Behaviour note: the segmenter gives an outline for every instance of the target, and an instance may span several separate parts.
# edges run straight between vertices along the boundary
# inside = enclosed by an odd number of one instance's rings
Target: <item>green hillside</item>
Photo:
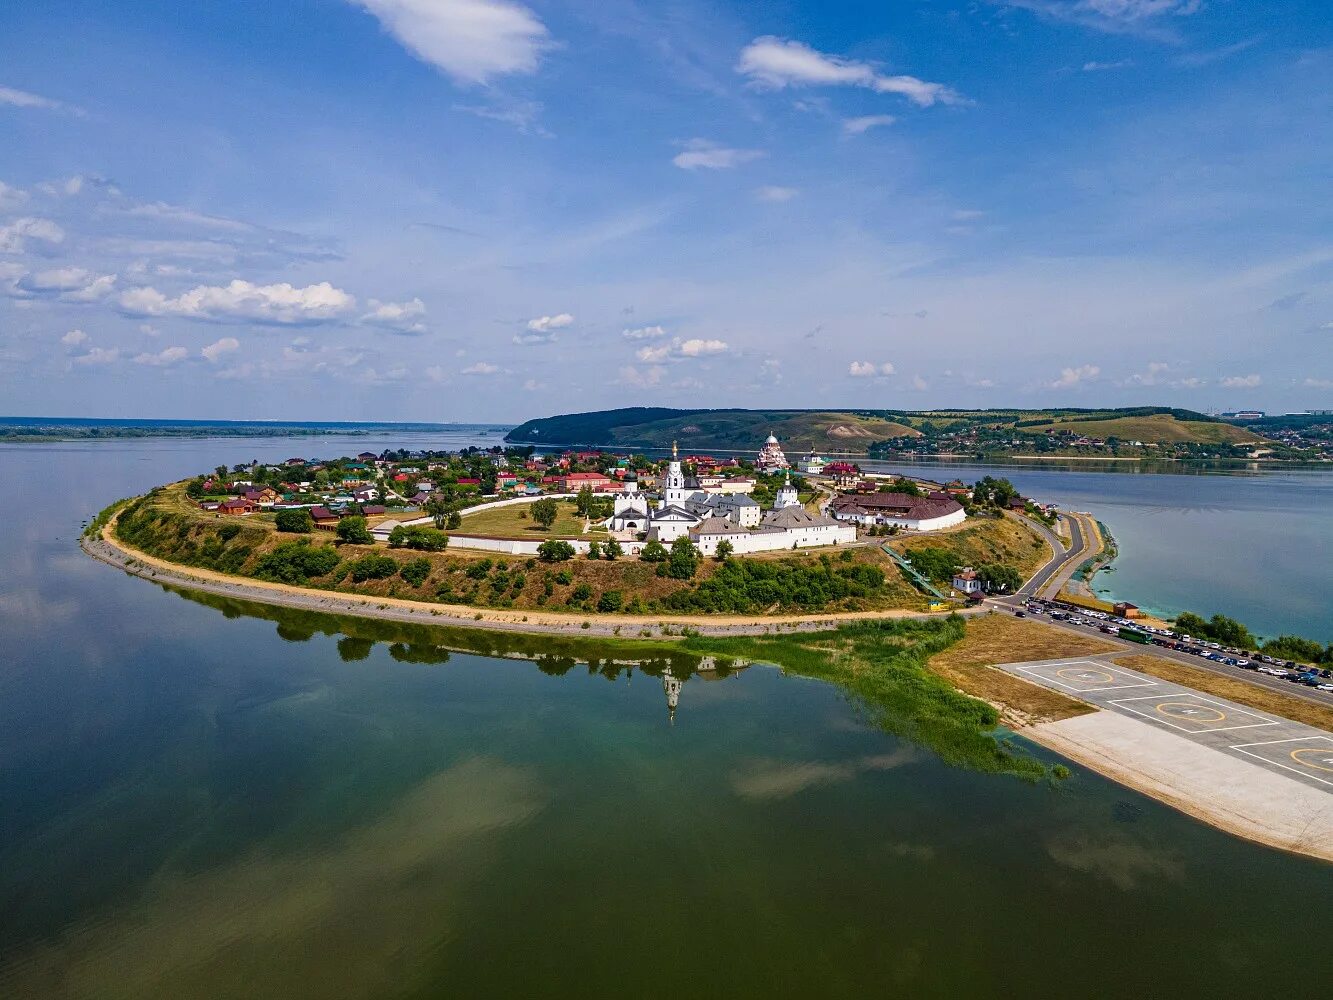
[[[921,432],[894,420],[842,411],[749,410],[674,410],[655,408],[633,408],[557,416],[530,420],[511,431],[506,438],[510,443],[564,445],[596,445],[626,448],[666,448],[676,441],[685,449],[757,450],[770,432],[776,435],[787,451],[843,451],[864,452],[870,444],[894,438],[918,436]]]

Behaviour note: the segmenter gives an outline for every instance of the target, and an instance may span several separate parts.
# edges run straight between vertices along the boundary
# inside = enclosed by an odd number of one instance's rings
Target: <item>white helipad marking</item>
[[[1333,780],[1322,778],[1305,770],[1300,769],[1283,764],[1246,749],[1248,747],[1272,746],[1278,744],[1298,742],[1311,743],[1318,741],[1322,741],[1333,744],[1333,737],[1315,735],[1310,736],[1263,742],[1257,742],[1231,746],[1230,749],[1235,750],[1268,764],[1290,771],[1329,786],[1333,786]]]
[[[1132,674],[1115,667],[1084,660],[1070,661],[1057,661],[1030,666],[1021,666],[1016,668],[1018,672],[1032,675],[1043,682],[1056,685],[1076,693],[1089,693],[1155,686],[1159,686],[1157,681],[1140,679],[1141,675]],[[1112,684],[1092,687],[1069,684],[1060,679],[1074,673],[1073,669],[1080,666],[1087,668],[1081,672],[1083,679],[1094,681],[1103,676],[1109,676],[1113,681],[1119,677],[1134,681],[1134,683]],[[1055,676],[1042,673],[1043,670],[1054,670]]]
[[[1141,696],[1133,698],[1114,700],[1111,704],[1186,733],[1197,734],[1280,725],[1279,721],[1270,719],[1251,711],[1234,708],[1222,702],[1216,702],[1194,693],[1183,693],[1164,696]],[[1152,714],[1140,710],[1127,702],[1156,701],[1158,705],[1184,702],[1188,697],[1215,707],[1210,710],[1216,712],[1223,709],[1229,710],[1230,715],[1240,715],[1262,720],[1254,723],[1199,729],[1176,725],[1163,717],[1169,715],[1182,716],[1183,712],[1166,713],[1159,710]],[[1224,718],[1230,717],[1227,712],[1222,712]]]

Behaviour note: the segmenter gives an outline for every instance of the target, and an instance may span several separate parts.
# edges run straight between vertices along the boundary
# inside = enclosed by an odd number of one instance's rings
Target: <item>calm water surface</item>
[[[481,652],[449,651],[457,636],[296,614],[171,592],[90,561],[76,549],[77,522],[108,500],[221,462],[283,457],[310,444],[147,441],[0,449],[0,475],[10,500],[0,539],[0,997],[763,996],[1317,996],[1333,979],[1323,928],[1333,919],[1333,868],[1242,843],[1079,770],[1060,790],[950,769],[919,749],[870,729],[837,690],[757,666],[705,681],[686,663],[609,664],[592,644],[578,658],[510,659],[485,635]],[[686,677],[674,721],[669,721],[662,672]],[[363,450],[362,437],[320,451]]]

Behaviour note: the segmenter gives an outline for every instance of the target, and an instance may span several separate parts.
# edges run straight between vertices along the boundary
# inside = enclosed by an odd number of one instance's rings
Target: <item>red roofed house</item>
[[[224,501],[219,505],[218,509],[223,515],[238,516],[252,514],[256,508],[256,503],[244,498],[234,498]]]
[[[611,486],[612,480],[602,473],[569,473],[562,478],[561,484],[567,492],[577,492],[585,486],[591,487],[594,491],[605,490]]]

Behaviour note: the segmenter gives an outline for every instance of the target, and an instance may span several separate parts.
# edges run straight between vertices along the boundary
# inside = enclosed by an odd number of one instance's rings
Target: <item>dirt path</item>
[[[506,611],[411,601],[405,599],[347,594],[236,577],[200,568],[178,566],[129,547],[112,536],[113,521],[98,539],[84,538],[80,545],[90,556],[141,578],[235,598],[299,609],[380,619],[527,633],[592,635],[658,639],[678,635],[685,629],[710,636],[747,635],[830,630],[845,622],[892,618],[931,618],[940,614],[893,610],[833,613],[811,616],[642,616]],[[963,614],[984,613],[973,609],[957,612]]]

